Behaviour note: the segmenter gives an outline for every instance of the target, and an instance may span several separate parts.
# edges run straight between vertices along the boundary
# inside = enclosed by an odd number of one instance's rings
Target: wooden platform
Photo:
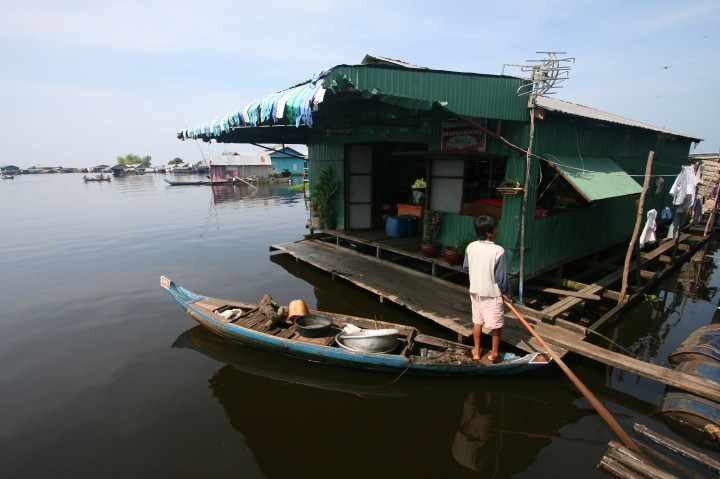
[[[385,252],[402,253],[401,239],[397,244],[379,244],[370,237],[352,239],[375,249],[373,254],[362,253],[339,245],[340,239],[351,237],[338,235],[330,237],[321,235],[297,242],[271,246],[270,250],[279,250],[332,275],[377,295],[380,301],[388,300],[456,333],[467,340],[473,334],[467,288],[436,277],[438,270],[452,268],[439,259],[428,259],[417,255],[414,259],[431,263],[431,275],[382,259]],[[605,277],[591,284],[579,286],[581,295],[569,295],[540,312],[521,305],[515,305],[538,332],[561,356],[570,351],[598,361],[693,393],[720,402],[720,388],[690,375],[629,357],[586,342],[587,327],[562,319],[562,313],[581,303],[603,295],[615,293],[606,289],[619,279],[620,273],[613,271]],[[541,347],[513,315],[506,314],[503,342],[528,352],[540,351]],[[663,256],[676,246],[674,242],[667,242],[632,266],[641,267]],[[692,245],[670,264],[674,264],[697,249]],[[603,323],[620,311],[619,306],[604,316]],[[661,275],[654,273],[648,281],[656,282]],[[686,241],[692,235],[686,233]],[[641,294],[636,290],[633,295]]]

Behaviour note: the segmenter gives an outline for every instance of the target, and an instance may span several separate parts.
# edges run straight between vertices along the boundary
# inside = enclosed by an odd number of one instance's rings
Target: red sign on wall
[[[450,119],[442,121],[442,134],[441,149],[444,151],[457,151],[480,152],[485,152],[486,144],[486,135],[480,130],[469,125],[465,122],[459,119]],[[472,118],[473,121],[483,126],[487,125],[487,118]]]

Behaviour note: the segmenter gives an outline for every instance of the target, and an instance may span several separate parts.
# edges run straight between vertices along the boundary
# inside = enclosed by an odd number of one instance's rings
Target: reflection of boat
[[[185,181],[169,180],[166,178],[163,180],[166,181],[169,185],[174,186],[178,186],[201,185],[208,185],[211,183],[208,181],[203,180],[193,181]]]
[[[174,348],[192,349],[221,363],[227,364],[242,372],[258,377],[268,378],[285,383],[301,385],[328,391],[343,392],[371,397],[403,397],[416,391],[425,392],[448,392],[447,381],[444,381],[443,388],[428,386],[426,381],[421,383],[411,381],[421,379],[416,377],[407,377],[408,381],[396,382],[396,375],[384,375],[368,371],[357,371],[350,377],[342,370],[321,364],[311,368],[300,362],[289,362],[283,357],[254,349],[240,347],[235,343],[219,336],[198,325],[182,333],[173,344]],[[457,387],[459,392],[466,383],[459,383]]]
[[[89,177],[85,175],[83,175],[83,180],[86,182],[99,182],[106,181],[110,182],[111,181],[111,177],[109,175],[106,177],[102,175],[99,175],[95,177]]]
[[[272,352],[310,361],[349,367],[391,372],[430,375],[505,375],[521,373],[547,364],[549,360],[543,354],[535,353],[520,357],[505,352],[502,362],[495,364],[480,362],[472,359],[470,346],[420,334],[414,327],[351,316],[322,312],[333,320],[333,330],[324,337],[310,338],[300,335],[294,324],[280,322],[270,330],[266,329],[267,318],[252,304],[197,295],[177,285],[165,277],[161,277],[161,285],[175,301],[183,307],[198,323],[212,331],[235,342]],[[395,328],[399,331],[397,347],[391,352],[381,354],[351,351],[337,346],[334,337],[340,329],[350,324],[365,329]]]

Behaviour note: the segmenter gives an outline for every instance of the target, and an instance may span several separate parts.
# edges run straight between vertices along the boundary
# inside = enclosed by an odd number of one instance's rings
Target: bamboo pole
[[[711,189],[711,195],[713,190],[716,189],[715,202],[712,209],[704,230],[704,236],[707,236],[709,232],[714,226],[716,216],[718,209],[718,201],[720,198],[720,178],[715,183],[715,185],[713,189]],[[720,161],[719,159],[717,168],[715,175],[720,174]],[[720,153],[719,156],[720,159]]]
[[[622,284],[618,299],[618,304],[624,301],[627,292],[630,263],[634,249],[640,233],[642,221],[645,197],[649,186],[653,160],[654,158],[654,151],[649,151],[642,192],[639,201],[635,225],[632,237],[626,254],[623,271]]]
[[[639,433],[648,438],[656,443],[705,467],[712,469],[716,472],[720,472],[720,462],[710,456],[698,451],[694,450],[660,434],[650,429],[645,425],[636,423],[633,428]]]
[[[526,235],[527,213],[527,208],[530,186],[530,179],[532,156],[532,149],[534,137],[535,98],[531,97],[530,102],[530,126],[528,146],[526,154],[526,166],[521,217],[519,268],[519,300],[522,304],[524,293],[524,272]]]
[[[526,328],[558,365],[588,401],[610,428],[626,446],[629,449],[639,454],[643,454],[637,443],[626,433],[610,412],[587,387],[570,369],[564,362],[560,356],[539,336],[535,330],[510,302],[505,302],[510,309]]]

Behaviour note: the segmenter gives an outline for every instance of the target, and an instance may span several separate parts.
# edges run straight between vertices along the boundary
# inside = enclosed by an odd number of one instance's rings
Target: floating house
[[[117,177],[123,176],[134,175],[138,175],[139,173],[136,165],[130,165],[118,164],[111,168],[113,175]]]
[[[368,54],[361,64],[333,66],[286,90],[273,93],[202,124],[178,132],[178,138],[230,143],[269,144],[305,144],[308,148],[311,190],[325,169],[342,183],[331,204],[339,229],[348,233],[385,229],[387,217],[410,209],[422,217],[428,210],[444,211],[439,240],[445,247],[473,235],[472,224],[478,214],[491,214],[499,219],[500,234],[496,241],[506,249],[510,273],[528,278],[630,239],[637,214],[637,203],[650,151],[654,151],[653,184],[646,198],[645,209],[660,209],[670,201],[669,188],[699,138],[547,96],[518,94],[533,86],[530,79],[511,76],[435,70]],[[412,184],[418,179],[426,180],[426,190],[421,204],[413,204]]]
[[[280,173],[286,170],[290,173],[291,176],[297,176],[302,175],[308,166],[308,162],[305,155],[290,147],[284,147],[281,149],[269,153],[271,163],[275,168],[276,172]]]
[[[5,175],[18,175],[22,173],[22,169],[17,166],[13,165],[0,165],[0,172]]]
[[[270,175],[272,168],[271,162],[267,155],[244,155],[237,152],[223,152],[223,154],[213,157],[210,161],[210,179],[211,183],[216,184],[231,182],[237,180],[246,180],[267,179]]]

